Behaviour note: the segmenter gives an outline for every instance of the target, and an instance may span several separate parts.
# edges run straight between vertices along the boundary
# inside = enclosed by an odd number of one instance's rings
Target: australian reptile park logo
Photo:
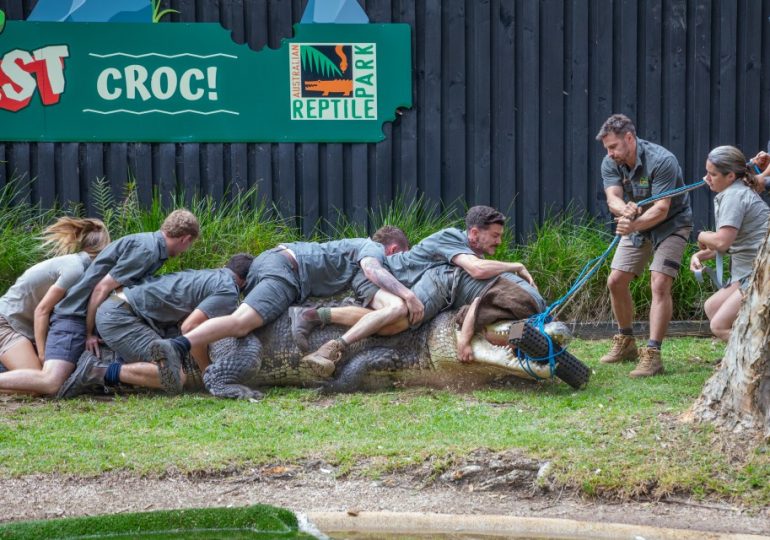
[[[328,44],[292,43],[289,48],[290,60],[291,107],[290,116],[292,120],[377,120],[377,94],[376,43]]]

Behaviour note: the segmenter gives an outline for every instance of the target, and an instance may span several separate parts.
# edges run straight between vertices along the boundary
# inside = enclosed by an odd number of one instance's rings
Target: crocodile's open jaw
[[[515,372],[510,374],[525,378],[533,378],[532,373],[539,378],[551,378],[550,368],[548,364],[533,362],[518,358],[508,342],[508,337],[511,327],[516,321],[499,321],[485,327],[482,335],[476,334],[472,340],[471,345],[476,363],[491,365],[508,371]]]

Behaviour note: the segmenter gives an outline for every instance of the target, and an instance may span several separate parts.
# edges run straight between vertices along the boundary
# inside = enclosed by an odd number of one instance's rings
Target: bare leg
[[[734,283],[727,288],[719,291],[708,300],[707,303],[719,295],[721,302],[713,314],[710,318],[711,323],[710,327],[715,336],[724,341],[728,341],[731,333],[732,326],[739,312],[742,300],[742,296],[739,283]]]
[[[76,367],[74,363],[62,360],[49,360],[44,363],[42,370],[21,369],[0,374],[0,393],[23,393],[35,395],[55,395],[63,383]]]
[[[331,318],[331,323],[343,326],[352,327],[360,320],[367,315],[374,312],[370,309],[356,306],[347,306],[343,307],[330,308]]]
[[[348,344],[353,343],[372,335],[389,325],[402,318],[406,319],[408,312],[405,303],[401,298],[386,291],[380,290],[375,294],[372,304],[374,310],[365,315],[346,332],[342,337]]]
[[[200,370],[202,374],[207,367],[212,363],[208,354],[208,345],[198,345],[193,347],[190,354]]]
[[[618,328],[631,328],[633,323],[633,302],[630,290],[630,283],[635,277],[633,273],[613,269],[611,272],[607,282],[610,293],[613,312],[618,324]]]
[[[126,384],[148,388],[159,389],[163,389],[160,379],[158,366],[151,362],[136,362],[125,364],[121,367],[120,376],[120,382]],[[184,383],[184,373],[182,373],[182,380]]]
[[[671,291],[673,283],[673,278],[660,272],[652,271],[651,276],[652,300],[650,311],[650,340],[661,342],[665,338],[673,310],[673,303]]]
[[[185,336],[190,342],[193,347],[203,346],[226,337],[242,337],[246,335],[250,332],[262,326],[264,322],[261,316],[252,308],[245,303],[240,305],[236,311],[231,315],[209,319],[198,326]]]
[[[0,360],[9,371],[24,369],[41,371],[43,366],[32,343],[26,338],[20,339],[0,357]]]

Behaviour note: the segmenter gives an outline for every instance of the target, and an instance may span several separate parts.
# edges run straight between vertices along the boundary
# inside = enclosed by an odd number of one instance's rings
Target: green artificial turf
[[[20,522],[0,525],[0,539],[28,540],[62,539],[149,539],[158,540],[192,538],[199,540],[210,540],[224,538],[239,540],[254,540],[285,539],[300,540],[314,537],[298,531],[297,519],[291,511],[263,505],[239,508],[212,508],[117,514],[62,519]]]

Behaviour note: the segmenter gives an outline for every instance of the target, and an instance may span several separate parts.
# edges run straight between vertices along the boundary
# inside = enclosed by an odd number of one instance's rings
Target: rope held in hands
[[[616,235],[605,251],[597,257],[588,261],[581,271],[573,284],[563,296],[556,300],[541,313],[531,317],[529,321],[535,328],[547,338],[549,352],[547,356],[541,357],[531,357],[525,353],[523,359],[519,358],[520,366],[537,381],[542,379],[530,367],[530,361],[541,362],[549,361],[550,377],[553,378],[556,366],[556,359],[564,349],[556,351],[551,336],[546,333],[544,327],[554,318],[550,315],[554,312],[554,317],[558,315],[575,295],[601,267],[620,241],[621,235]],[[642,200],[636,204],[640,207],[645,206],[666,198],[670,198],[699,188],[705,185],[705,181],[701,180],[692,184],[686,185],[666,191]]]

